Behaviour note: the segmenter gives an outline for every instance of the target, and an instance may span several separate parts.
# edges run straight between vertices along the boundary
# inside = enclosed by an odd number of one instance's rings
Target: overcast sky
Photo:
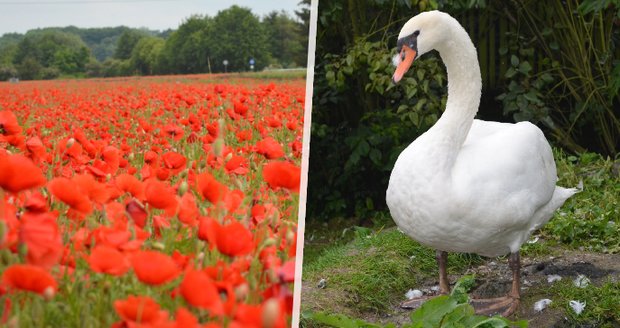
[[[250,8],[252,12],[260,17],[274,10],[285,10],[294,18],[294,12],[298,7],[299,0],[20,0],[0,0],[0,35],[10,32],[24,33],[28,30],[40,27],[62,27],[72,25],[79,27],[111,27],[123,25],[136,28],[144,27],[155,30],[176,29],[184,19],[194,14],[215,16],[218,11],[226,9],[235,4],[244,7]]]

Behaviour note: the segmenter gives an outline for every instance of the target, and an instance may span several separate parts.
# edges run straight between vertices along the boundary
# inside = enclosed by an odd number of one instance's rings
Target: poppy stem
[[[2,188],[0,188],[0,219],[4,221],[5,221],[4,214],[5,216],[5,210],[4,206],[5,202],[4,198],[5,196],[4,189]]]

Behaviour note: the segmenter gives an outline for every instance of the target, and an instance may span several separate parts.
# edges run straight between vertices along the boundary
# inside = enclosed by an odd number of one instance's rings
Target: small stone
[[[321,279],[317,285],[317,288],[322,289],[326,288],[327,283],[326,279]]]
[[[547,275],[547,279],[548,283],[552,283],[556,281],[560,281],[562,278],[562,277],[556,274],[550,274],[552,275]]]

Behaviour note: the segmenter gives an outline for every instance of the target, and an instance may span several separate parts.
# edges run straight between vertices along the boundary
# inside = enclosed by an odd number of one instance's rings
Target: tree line
[[[304,67],[306,63],[309,19],[309,0],[303,0],[293,18],[285,11],[274,11],[260,18],[249,9],[235,5],[211,17],[207,15],[194,15],[184,20],[177,30],[155,31],[125,27],[89,28],[66,27],[62,28],[47,28],[31,30],[24,34],[8,33],[0,37],[0,81],[16,77],[24,80],[43,79],[52,79],[60,77],[104,77],[138,75],[213,73],[247,71],[251,69]]]

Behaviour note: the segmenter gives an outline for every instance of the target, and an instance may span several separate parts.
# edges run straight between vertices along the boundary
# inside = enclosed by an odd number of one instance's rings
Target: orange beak
[[[412,64],[416,56],[416,51],[412,49],[405,45],[402,48],[400,55],[403,58],[398,65],[393,75],[393,83],[397,83],[401,80],[403,76],[408,70]]]

